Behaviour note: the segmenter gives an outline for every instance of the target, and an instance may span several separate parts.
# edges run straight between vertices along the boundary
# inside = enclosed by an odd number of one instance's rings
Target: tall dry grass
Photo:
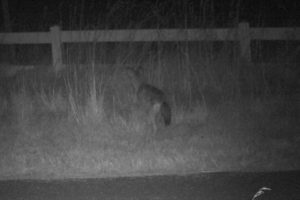
[[[300,138],[295,134],[299,128],[295,120],[298,113],[287,99],[289,86],[295,80],[284,73],[275,73],[281,66],[274,66],[270,71],[266,66],[240,63],[236,43],[180,42],[150,42],[142,43],[64,44],[64,61],[67,66],[59,75],[48,73],[47,65],[37,65],[34,70],[25,71],[10,78],[1,77],[0,115],[3,122],[0,126],[1,139],[0,152],[0,177],[20,177],[24,176],[44,178],[118,176],[163,173],[187,173],[209,171],[291,169],[296,168],[300,164],[294,159],[298,154],[296,142]],[[159,3],[150,8],[147,3],[139,10],[141,22],[132,24],[127,28],[159,27],[178,27],[183,28],[203,26],[208,27],[214,25],[214,11],[209,11],[210,5],[209,1],[200,1],[203,8],[196,16],[194,9],[186,4],[180,5],[172,5],[169,13],[162,12],[169,4]],[[136,107],[132,80],[124,72],[128,67],[138,70],[142,80],[164,91],[172,108],[172,126],[153,134],[145,122],[146,115]],[[113,5],[106,18],[114,22],[105,24],[105,28],[118,28],[130,20],[122,15],[137,8],[128,4],[126,13],[122,1]],[[89,28],[75,19],[67,27],[79,29]],[[285,156],[292,151],[296,152],[289,159]],[[279,84],[273,84],[278,78],[282,78]],[[283,129],[287,132],[285,136],[281,133]]]

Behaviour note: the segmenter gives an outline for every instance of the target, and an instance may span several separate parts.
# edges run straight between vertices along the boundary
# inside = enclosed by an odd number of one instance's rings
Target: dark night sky
[[[239,21],[249,21],[251,26],[267,26],[271,27],[278,26],[300,26],[300,0],[199,0],[124,0],[53,0],[49,1],[43,0],[8,0],[13,27],[13,31],[33,31],[48,30],[51,25],[60,24],[65,29],[88,28],[154,28],[158,27],[163,28],[176,28],[187,27],[191,28],[205,26],[226,27],[234,25]],[[2,15],[1,15],[1,30],[3,22]]]

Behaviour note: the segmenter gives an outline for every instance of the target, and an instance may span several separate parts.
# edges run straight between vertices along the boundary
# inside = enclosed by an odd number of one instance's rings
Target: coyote
[[[158,127],[170,125],[171,121],[171,109],[165,98],[163,91],[151,85],[142,83],[138,89],[137,94],[137,100],[140,105],[144,108],[148,115],[148,122],[152,125],[154,133],[155,132],[156,132],[158,128]]]
[[[164,92],[156,87],[141,81],[140,77],[137,72],[133,71],[134,70],[129,70],[131,78],[135,81],[136,95],[136,99],[137,103],[142,110],[146,113],[147,117],[147,123],[152,126],[153,130],[153,132],[157,132],[158,128],[161,127],[167,126],[171,124],[171,108],[166,99]]]

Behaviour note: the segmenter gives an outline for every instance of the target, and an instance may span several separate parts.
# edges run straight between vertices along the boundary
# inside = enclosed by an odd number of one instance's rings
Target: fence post
[[[240,55],[240,59],[243,61],[248,62],[246,63],[251,63],[251,39],[249,23],[245,22],[241,22],[243,23],[239,23],[238,28],[238,34]]]
[[[59,26],[53,26],[50,28],[51,36],[51,42],[52,60],[52,64],[54,68],[54,72],[58,72],[59,71],[63,68],[62,57],[61,39],[61,31]]]

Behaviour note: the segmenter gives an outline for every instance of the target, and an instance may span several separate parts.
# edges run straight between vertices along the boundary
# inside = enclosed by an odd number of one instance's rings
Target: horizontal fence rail
[[[98,30],[76,31],[62,31],[59,26],[54,26],[50,28],[50,32],[37,32],[15,33],[0,33],[0,44],[51,44],[52,50],[52,59],[56,72],[63,66],[62,61],[62,43],[94,42],[151,42],[160,41],[164,42],[193,41],[235,41],[239,42],[240,50],[240,54],[242,58],[251,63],[251,50],[250,46],[251,40],[300,40],[300,27],[292,28],[250,28],[248,23],[240,23],[237,28],[226,28],[204,29],[152,29],[130,30]]]

